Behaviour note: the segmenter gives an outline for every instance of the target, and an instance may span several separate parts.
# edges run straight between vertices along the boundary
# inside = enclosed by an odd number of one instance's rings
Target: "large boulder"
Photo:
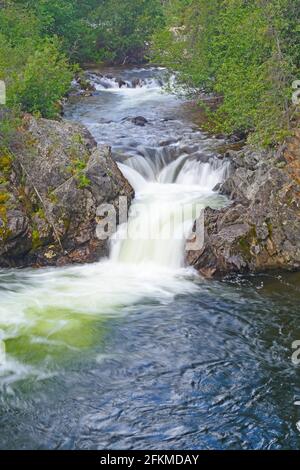
[[[231,158],[232,164],[231,176],[225,181],[221,188],[221,192],[229,197],[231,204],[220,210],[206,209],[205,214],[205,231],[204,244],[201,250],[193,251],[187,251],[187,263],[193,266],[204,276],[221,276],[234,272],[254,272],[272,269],[285,269],[294,270],[300,268],[300,180],[299,176],[300,160],[300,132],[296,131],[294,137],[290,139],[285,146],[273,153],[259,152],[247,148],[238,152],[228,152],[227,157]]]
[[[94,262],[108,253],[109,240],[100,240],[97,236],[97,208],[103,204],[112,204],[118,217],[119,196],[126,196],[129,206],[134,194],[133,189],[125,178],[112,158],[110,148],[106,146],[98,147],[92,136],[83,126],[65,121],[53,121],[26,116],[12,152],[0,158],[0,266],[27,266],[62,265],[70,263]]]
[[[131,122],[137,126],[144,127],[148,122],[148,121],[145,117],[141,116],[138,116],[133,118],[132,117]]]

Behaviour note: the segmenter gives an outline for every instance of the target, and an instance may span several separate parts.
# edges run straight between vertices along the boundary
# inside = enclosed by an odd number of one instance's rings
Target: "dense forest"
[[[162,10],[159,0],[141,0],[134,2],[127,0],[120,2],[113,0],[90,0],[85,2],[74,0],[33,0],[2,1],[0,7],[0,79],[5,80],[7,88],[7,105],[11,108],[29,112],[38,112],[47,117],[54,117],[57,113],[57,101],[68,91],[73,74],[78,68],[75,64],[83,64],[87,62],[102,63],[100,62],[123,63],[134,60],[142,60],[145,43],[157,27],[162,25]]]
[[[298,0],[210,0],[124,0],[120,2],[116,0],[33,0],[9,0],[1,2],[0,27],[0,79],[5,81],[7,88],[7,105],[17,116],[20,111],[38,113],[45,117],[54,118],[59,110],[57,103],[68,91],[72,77],[79,67],[89,63],[105,63],[118,64],[140,62],[150,59],[178,72],[181,79],[190,91],[199,90],[216,95],[219,99],[218,109],[208,109],[210,126],[221,132],[230,133],[237,131],[250,133],[251,139],[261,144],[270,145],[282,140],[287,134],[295,114],[291,99],[293,91],[291,83],[299,77],[300,55],[300,13]],[[2,136],[6,124],[2,119]]]
[[[221,97],[221,104],[213,117],[214,124],[222,131],[229,132],[237,131],[254,131],[255,140],[265,144],[271,144],[284,137],[289,128],[293,110],[291,106],[292,84],[294,79],[299,78],[300,56],[300,12],[298,0],[209,0],[173,0],[166,5],[166,27],[155,35],[156,59],[169,67],[180,71],[183,80],[191,87],[214,93]]]

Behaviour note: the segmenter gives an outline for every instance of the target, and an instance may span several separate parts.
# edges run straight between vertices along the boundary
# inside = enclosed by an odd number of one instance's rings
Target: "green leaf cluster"
[[[0,17],[0,80],[4,80],[6,84],[7,96],[6,106],[13,110],[35,113],[48,118],[54,118],[59,114],[58,102],[68,91],[73,76],[74,70],[61,48],[61,43],[57,37],[43,37],[41,25],[39,21],[32,12],[24,7],[9,2],[6,7],[2,7]]]

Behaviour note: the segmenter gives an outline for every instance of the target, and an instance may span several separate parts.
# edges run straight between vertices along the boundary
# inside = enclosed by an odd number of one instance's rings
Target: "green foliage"
[[[121,0],[102,0],[101,4],[94,12],[91,17],[91,20],[94,25],[97,32],[97,48],[102,60],[120,63],[134,59],[135,61],[144,59],[145,49],[146,44],[155,30],[163,25],[163,17],[161,3],[159,0]]]
[[[8,104],[15,106],[19,104],[22,110],[34,113],[39,113],[43,116],[49,118],[54,118],[58,115],[59,109],[57,103],[64,96],[68,90],[73,76],[73,72],[69,65],[65,56],[60,53],[55,43],[47,41],[37,48],[33,54],[28,59],[24,67],[23,72],[16,77],[9,90],[8,99]]]
[[[85,175],[87,174],[79,173],[78,176],[78,185],[80,189],[84,189],[90,186],[91,182],[87,176]]]
[[[144,58],[145,43],[149,40],[155,29],[162,25],[163,17],[162,6],[160,0],[63,0],[15,0],[15,3],[20,5],[33,12],[39,23],[42,36],[58,36],[61,40],[63,49],[72,60],[84,63],[91,61],[99,61],[122,62],[127,58],[131,59]]]
[[[11,168],[12,162],[12,158],[9,152],[5,147],[1,146],[0,149],[0,173],[1,171],[4,175],[5,174],[9,173]]]
[[[82,153],[81,146],[83,142],[81,134],[75,134],[72,139],[72,143],[69,149],[70,157],[71,164],[69,165],[68,170],[72,176],[76,179],[79,189],[84,189],[90,186],[91,182],[86,174],[86,170],[87,164],[89,157],[88,153]]]
[[[55,118],[59,112],[58,103],[68,90],[75,69],[68,62],[100,62],[104,60],[110,62],[137,61],[144,60],[145,45],[155,30],[163,21],[162,8],[160,0],[125,0],[121,2],[116,0],[5,0],[0,4],[0,79],[5,81],[7,89],[7,105],[17,113],[21,111],[30,112],[48,118]],[[2,123],[0,118],[0,136]]]
[[[0,32],[6,39],[12,47],[17,47],[22,44],[22,46],[26,51],[28,43],[31,47],[37,41],[41,33],[41,26],[39,21],[36,17],[33,12],[22,6],[14,5],[18,2],[5,2],[5,4],[1,6],[0,25]]]
[[[153,55],[154,59],[180,72],[181,80],[192,88],[196,88],[219,95],[222,99],[221,105],[212,114],[216,130],[229,133],[236,131],[252,131],[250,140],[267,145],[276,143],[287,135],[290,121],[292,83],[293,79],[299,78],[300,52],[299,44],[300,34],[299,22],[300,16],[298,0],[254,0],[250,2],[243,0],[172,0],[167,3],[168,25],[153,37]]]
[[[55,118],[58,113],[57,103],[65,94],[69,88],[73,73],[73,69],[69,65],[66,57],[60,50],[60,42],[55,38],[51,39],[41,38],[41,26],[32,13],[21,6],[14,6],[10,4],[7,8],[2,8],[0,19],[0,40],[1,44],[0,55],[0,79],[5,81],[7,90],[7,106],[14,110],[14,115],[17,110],[37,113],[45,117]],[[3,124],[1,119],[0,132]],[[9,121],[12,128],[13,122]]]
[[[91,25],[89,21],[89,17],[96,7],[99,5],[99,1],[95,0],[81,1],[77,0],[16,0],[14,2],[26,7],[28,11],[32,11],[39,23],[42,36],[47,37],[58,36],[61,42],[61,46],[65,53],[74,61],[84,62],[90,60],[96,60],[97,53],[96,48],[97,31]]]
[[[42,243],[40,239],[40,235],[38,229],[36,228],[35,227],[32,231],[32,249],[35,250],[41,247],[42,245]]]

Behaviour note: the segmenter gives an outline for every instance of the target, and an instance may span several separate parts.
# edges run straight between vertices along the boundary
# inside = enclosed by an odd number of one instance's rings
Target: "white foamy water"
[[[136,197],[130,211],[128,226],[120,228],[115,237],[116,241],[112,245],[111,259],[117,262],[130,263],[137,265],[149,262],[158,267],[179,269],[184,267],[185,249],[186,240],[192,232],[194,221],[200,216],[201,210],[208,206],[219,207],[224,203],[213,190],[218,183],[222,182],[228,171],[228,166],[222,162],[216,160],[211,163],[204,163],[197,161],[188,161],[186,154],[159,170],[146,159],[137,157],[130,158],[127,164],[119,164],[120,168],[136,191]],[[126,230],[127,237],[125,240],[120,239]]]

